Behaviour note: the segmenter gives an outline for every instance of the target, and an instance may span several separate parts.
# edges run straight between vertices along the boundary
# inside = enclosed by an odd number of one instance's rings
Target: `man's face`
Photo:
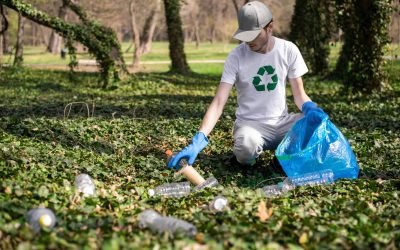
[[[269,39],[271,34],[268,30],[268,27],[267,27],[263,29],[262,29],[260,33],[253,41],[247,42],[246,43],[252,51],[257,52],[261,52],[265,53],[266,51],[266,47],[268,44]]]

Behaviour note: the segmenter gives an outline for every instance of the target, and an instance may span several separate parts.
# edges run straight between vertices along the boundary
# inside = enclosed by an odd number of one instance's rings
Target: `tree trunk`
[[[141,39],[140,49],[142,54],[146,54],[146,53],[150,52],[152,43],[152,41],[156,25],[156,22],[158,15],[157,15],[159,11],[160,7],[160,0],[156,0],[156,4],[155,8],[153,8],[149,16],[146,20],[143,30]]]
[[[160,0],[156,0],[156,7],[152,9],[149,15],[146,19],[142,32],[140,34],[138,25],[136,21],[135,9],[135,5],[133,0],[131,0],[130,3],[129,10],[131,19],[132,39],[135,47],[133,57],[133,68],[135,69],[139,67],[140,62],[140,58],[144,53],[148,53],[151,49],[151,45],[156,24],[157,16],[159,9],[160,4],[159,3]]]
[[[2,66],[3,49],[3,35],[2,35],[5,30],[6,26],[4,22],[7,22],[4,19],[3,15],[4,11],[3,7],[0,3],[0,70]]]
[[[186,56],[184,52],[184,40],[182,28],[182,24],[180,16],[180,4],[179,0],[164,0],[166,21],[167,23],[167,29],[169,44],[169,52],[172,64],[171,67],[171,71],[183,74],[186,74],[190,72],[190,69],[186,60]]]
[[[199,28],[199,22],[197,18],[195,21],[194,28],[194,32],[195,40],[196,48],[199,48],[200,41]]]
[[[211,44],[213,44],[215,39],[215,28],[214,24],[213,24],[210,31],[209,36],[209,40]]]
[[[232,0],[234,7],[236,11],[236,13],[238,13],[240,8],[237,2],[237,0]],[[245,0],[243,5],[248,3],[250,0]]]
[[[0,70],[2,66],[3,51],[3,43],[2,36],[0,33]]]
[[[235,1],[237,0],[232,0],[234,7],[236,11],[237,14],[239,11],[239,7],[237,2]]]
[[[43,44],[47,44],[49,43],[49,39],[44,30],[42,25],[38,25],[38,28],[39,30],[42,43]]]
[[[295,43],[301,50],[305,61],[309,67],[310,73],[323,76],[328,73],[329,67],[329,63],[328,59],[330,50],[329,47],[329,42],[336,29],[335,24],[332,19],[333,15],[333,11],[332,10],[334,7],[332,2],[327,2],[319,0],[297,0],[294,7],[294,13],[291,22],[291,32],[289,35],[289,39]],[[303,34],[315,34],[311,36],[306,36]]]
[[[3,31],[2,38],[2,43],[3,47],[2,52],[4,54],[9,54],[11,53],[9,43],[9,38],[8,31],[7,29]],[[7,9],[3,7],[3,13],[2,11],[3,20],[5,23],[8,18],[8,13]],[[5,24],[4,22],[3,25]]]
[[[2,37],[4,38],[2,40],[3,44],[3,53],[6,54],[10,54],[11,52],[9,44],[9,34],[8,30],[4,32]]]
[[[54,54],[58,54],[61,50],[62,41],[62,37],[59,35],[53,30],[52,30],[47,48],[47,51],[52,53]],[[60,19],[65,20],[67,13],[67,6],[63,4],[61,5],[59,9],[58,16]]]
[[[336,5],[340,27],[344,33],[344,42],[337,64],[336,71],[337,75],[341,77],[345,87],[349,90],[359,92],[370,93],[375,90],[381,90],[387,85],[384,68],[384,54],[385,48],[390,41],[388,32],[388,28],[392,11],[392,2],[388,1],[360,0],[361,1],[340,0],[336,0]]]
[[[3,36],[1,32],[0,33],[0,70],[2,66],[3,50]],[[0,18],[0,30],[2,29],[1,27],[3,26],[3,22]]]
[[[133,0],[131,0],[129,5],[129,9],[131,20],[132,37],[134,45],[133,64],[133,68],[136,69],[139,67],[141,53],[140,46],[140,35],[138,27],[136,20],[135,11],[135,4]]]
[[[23,41],[24,31],[25,19],[19,12],[18,17],[18,26],[17,39],[15,53],[14,62],[14,66],[21,66],[23,61]]]

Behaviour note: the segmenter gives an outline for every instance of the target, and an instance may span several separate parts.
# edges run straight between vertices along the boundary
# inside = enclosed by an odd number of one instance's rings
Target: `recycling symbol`
[[[253,81],[252,82],[257,91],[265,91],[267,87],[268,92],[269,91],[271,91],[275,89],[278,82],[278,78],[277,74],[273,74],[275,73],[275,67],[274,69],[271,65],[267,65],[259,68],[259,69],[256,76],[253,77]],[[265,85],[262,81],[261,76],[262,78],[266,72],[268,76],[269,75],[272,75],[271,78],[272,81]]]

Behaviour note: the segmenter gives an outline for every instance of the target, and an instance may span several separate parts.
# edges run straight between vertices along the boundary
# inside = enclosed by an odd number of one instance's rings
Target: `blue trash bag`
[[[349,143],[343,135],[333,123],[329,119],[328,115],[322,112],[312,112],[295,123],[279,145],[275,153],[277,158],[288,177],[292,177],[311,172],[316,172],[331,169],[334,174],[334,180],[342,178],[357,178],[359,173],[359,168],[354,153],[351,148]]]

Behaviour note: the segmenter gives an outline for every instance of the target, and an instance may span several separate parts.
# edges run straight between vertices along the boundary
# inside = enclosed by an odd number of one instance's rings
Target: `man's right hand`
[[[192,143],[186,147],[181,151],[170,159],[167,166],[170,168],[175,169],[179,169],[179,163],[181,159],[185,159],[188,160],[188,165],[193,165],[194,162],[198,155],[200,151],[206,147],[208,143],[208,140],[204,133],[198,131],[194,137],[193,136]]]

